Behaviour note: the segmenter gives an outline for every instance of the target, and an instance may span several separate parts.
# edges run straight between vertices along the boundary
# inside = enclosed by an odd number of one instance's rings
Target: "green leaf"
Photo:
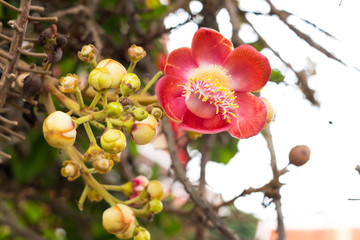
[[[278,84],[281,82],[283,82],[284,78],[285,78],[283,74],[282,74],[280,70],[276,69],[273,69],[271,73],[269,81],[274,82]]]
[[[211,161],[226,164],[233,158],[238,151],[238,147],[237,147],[239,140],[230,136],[227,132],[225,136],[225,134],[219,134],[217,137],[215,145],[216,147],[213,148],[211,154]]]

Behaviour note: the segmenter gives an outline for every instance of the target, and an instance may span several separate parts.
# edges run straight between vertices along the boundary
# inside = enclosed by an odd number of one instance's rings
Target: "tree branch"
[[[216,213],[209,203],[199,196],[199,195],[186,177],[185,172],[178,158],[176,148],[174,135],[171,129],[171,127],[167,119],[163,119],[162,124],[163,130],[167,138],[168,145],[170,154],[172,161],[172,167],[178,180],[183,184],[187,192],[189,193],[190,197],[195,204],[212,222],[217,229],[227,238],[233,240],[240,240],[239,236],[226,226]]]

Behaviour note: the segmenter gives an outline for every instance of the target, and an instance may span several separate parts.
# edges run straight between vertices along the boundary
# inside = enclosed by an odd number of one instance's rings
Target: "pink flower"
[[[191,48],[184,47],[174,50],[169,54],[165,67],[165,76],[161,77],[156,86],[156,92],[159,102],[168,116],[174,121],[179,122],[179,126],[185,130],[208,134],[227,131],[236,138],[248,138],[259,133],[266,121],[267,113],[265,103],[250,92],[262,88],[267,82],[270,76],[271,68],[268,59],[250,45],[242,45],[234,49],[232,43],[215,30],[205,28],[201,28],[194,35]]]

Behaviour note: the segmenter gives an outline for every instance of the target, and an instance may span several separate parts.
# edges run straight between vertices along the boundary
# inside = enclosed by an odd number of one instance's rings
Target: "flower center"
[[[184,96],[186,96],[185,103],[189,110],[196,115],[200,117],[208,119],[212,117],[217,114],[220,114],[222,118],[228,122],[230,122],[232,117],[236,117],[234,112],[239,106],[234,102],[236,98],[234,95],[234,91],[223,85],[223,83],[229,84],[228,77],[226,74],[222,75],[217,71],[210,71],[209,75],[205,75],[205,71],[203,69],[202,71],[198,71],[195,78],[191,78],[187,86],[181,85],[185,89]],[[211,74],[215,72],[217,74]],[[220,75],[222,78],[218,78]],[[224,78],[225,75],[227,78]]]

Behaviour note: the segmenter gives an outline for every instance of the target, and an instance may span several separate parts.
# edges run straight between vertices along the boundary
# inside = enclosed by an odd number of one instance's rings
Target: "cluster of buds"
[[[64,94],[75,94],[78,101],[77,107],[72,99],[64,97],[64,101],[70,102],[64,106],[70,106],[73,117],[61,111],[57,111],[51,114],[44,120],[43,133],[46,140],[53,147],[73,151],[72,147],[75,142],[76,134],[76,128],[83,124],[90,141],[90,145],[81,158],[82,162],[78,159],[71,159],[63,162],[63,166],[61,170],[61,175],[69,180],[73,181],[83,174],[93,173],[106,174],[113,168],[115,162],[120,161],[120,156],[127,144],[127,134],[137,146],[150,143],[157,134],[159,122],[163,116],[162,110],[158,107],[135,104],[131,101],[131,95],[136,93],[141,88],[141,82],[138,76],[132,72],[137,62],[146,56],[144,49],[134,45],[130,47],[128,51],[131,63],[128,69],[118,62],[112,59],[106,59],[97,63],[97,49],[92,45],[86,45],[78,53],[78,57],[81,61],[91,64],[93,68],[89,73],[88,80],[90,90],[96,93],[90,105],[85,105],[76,74],[68,74],[60,79],[58,89]],[[110,201],[111,207],[103,212],[103,225],[106,231],[121,239],[132,238],[136,240],[146,240],[151,238],[149,232],[138,224],[135,216],[150,218],[162,210],[162,199],[165,194],[164,189],[160,182],[155,180],[149,181],[145,176],[140,176],[123,185],[122,191],[129,198],[124,202],[115,204]],[[91,201],[109,200],[97,188],[89,184],[81,199],[80,207],[86,196]],[[90,122],[105,129],[99,138],[95,137],[91,127]],[[45,38],[43,48],[52,47],[50,39]],[[106,127],[101,124],[106,122]],[[103,103],[98,105],[99,100]],[[91,168],[86,168],[91,164]]]
[[[117,204],[104,211],[103,216],[103,226],[107,232],[113,234],[120,239],[127,239],[133,237],[134,240],[146,240],[150,239],[150,235],[148,231],[137,223],[135,215],[148,219],[162,211],[163,206],[161,200],[165,194],[162,184],[156,180],[149,181],[145,176],[139,176],[123,185],[122,186],[122,191],[125,195],[129,196],[129,200],[121,204]],[[139,207],[143,206],[140,210],[132,207]],[[125,203],[130,203],[131,207]]]

